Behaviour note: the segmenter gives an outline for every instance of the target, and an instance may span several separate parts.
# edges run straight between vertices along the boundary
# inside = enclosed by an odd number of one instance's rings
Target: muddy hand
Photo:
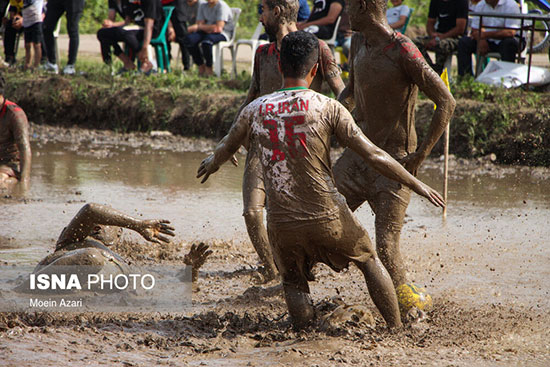
[[[196,282],[198,278],[199,273],[199,269],[205,262],[207,257],[211,255],[212,251],[207,249],[210,248],[202,242],[198,246],[193,244],[188,254],[184,256],[184,264],[192,266],[192,282]]]
[[[446,205],[444,200],[440,193],[420,181],[418,181],[419,184],[412,189],[418,194],[428,199],[434,206],[443,208]]]
[[[162,242],[169,243],[171,239],[166,236],[174,236],[174,228],[169,225],[171,223],[167,220],[145,220],[140,223],[140,227],[137,231],[146,239],[151,242],[161,244]]]
[[[231,163],[236,167],[238,167],[239,163],[238,164],[238,160],[235,155],[233,155],[230,160],[231,160]]]
[[[186,265],[191,265],[194,269],[198,270],[205,262],[208,256],[209,256],[214,252],[211,250],[209,250],[209,246],[201,242],[198,246],[194,244],[191,247],[190,251],[185,255],[183,260]]]
[[[203,176],[205,177],[201,180],[201,184],[202,183],[206,182],[209,176],[217,171],[219,167],[215,167],[213,163],[214,161],[214,156],[212,153],[211,155],[204,159],[201,163],[197,172],[197,178]]]

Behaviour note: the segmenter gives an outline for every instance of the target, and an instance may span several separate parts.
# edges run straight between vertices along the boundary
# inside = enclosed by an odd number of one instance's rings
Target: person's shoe
[[[152,73],[154,72],[154,66],[152,62],[148,61],[144,62],[143,62],[139,71],[144,74],[148,76]]]
[[[58,74],[58,65],[50,62],[45,63],[47,64],[42,65],[42,69],[47,72],[55,74]]]
[[[68,64],[64,67],[63,72],[63,74],[68,75],[74,75],[76,71],[75,70],[75,66],[72,64]]]
[[[205,76],[206,69],[206,65],[205,64],[201,64],[203,65],[198,66],[198,75],[202,77],[203,76]]]
[[[411,309],[415,307],[422,311],[429,311],[433,306],[432,297],[428,294],[424,288],[418,287],[411,283],[406,283],[397,287],[396,290],[398,301],[399,307],[403,316]]]

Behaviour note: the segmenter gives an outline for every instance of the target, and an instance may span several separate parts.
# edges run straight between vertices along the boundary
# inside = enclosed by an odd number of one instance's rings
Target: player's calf
[[[314,309],[312,305],[311,299],[309,294],[291,285],[283,284],[285,299],[294,328],[301,329],[309,325],[314,320]]]

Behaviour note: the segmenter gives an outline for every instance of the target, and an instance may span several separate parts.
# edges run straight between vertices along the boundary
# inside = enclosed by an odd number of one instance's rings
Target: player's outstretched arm
[[[58,239],[58,243],[67,241],[74,242],[81,241],[91,234],[97,225],[103,225],[116,226],[131,229],[141,234],[147,240],[155,243],[170,242],[170,240],[167,236],[174,236],[174,228],[170,226],[168,220],[139,220],[114,209],[108,206],[92,203],[88,203],[80,210],[63,231]]]
[[[202,161],[197,172],[197,178],[204,176],[200,183],[206,182],[209,176],[217,171],[222,164],[231,158],[246,141],[248,133],[248,119],[241,113],[236,121],[231,128],[227,136],[222,139],[216,148],[213,154],[212,154]]]
[[[383,175],[389,178],[399,182],[409,187],[418,194],[425,197],[434,205],[440,207],[444,207],[445,203],[441,195],[436,191],[416,178],[410,173],[398,162],[387,153],[375,145],[362,133],[358,133],[354,138],[349,141],[348,146],[357,153],[370,165]]]
[[[422,57],[413,57],[410,52],[404,56],[402,62],[407,71],[422,92],[435,103],[437,107],[432,117],[430,125],[426,136],[415,152],[402,159],[401,162],[409,172],[416,174],[417,170],[422,163],[429,155],[435,145],[445,130],[453,114],[456,105],[456,101],[442,80],[425,61]]]

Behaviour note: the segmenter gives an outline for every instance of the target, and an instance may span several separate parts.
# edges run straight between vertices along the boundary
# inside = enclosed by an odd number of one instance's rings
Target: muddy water
[[[58,143],[35,144],[33,148],[33,166],[32,187],[25,199],[18,196],[0,197],[0,259],[12,263],[34,263],[51,250],[61,230],[85,202],[107,203],[120,210],[147,218],[167,218],[174,224],[179,239],[188,242],[217,239],[248,241],[242,216],[241,185],[242,167],[225,166],[203,186],[195,177],[195,172],[205,153],[186,153],[105,145],[88,147],[84,152],[81,145],[78,154],[68,144]],[[550,278],[550,187],[547,183],[548,171],[476,165],[453,165],[450,181],[448,218],[443,222],[440,211],[413,195],[402,237],[402,250],[410,265],[411,279],[428,287],[436,294],[460,295],[474,302],[517,303],[550,309],[550,285],[544,279]],[[441,164],[432,161],[419,176],[433,187],[442,187]],[[356,212],[373,237],[373,216],[367,204]]]

